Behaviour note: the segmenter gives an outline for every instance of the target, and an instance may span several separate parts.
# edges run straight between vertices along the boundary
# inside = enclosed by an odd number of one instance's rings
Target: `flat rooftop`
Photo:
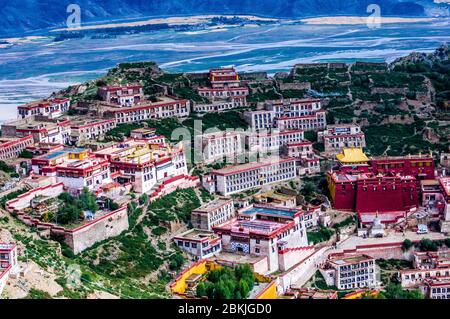
[[[219,198],[205,204],[198,208],[192,211],[195,212],[210,212],[218,209],[225,205],[230,203],[233,200],[230,198]]]
[[[221,252],[217,254],[215,258],[218,263],[233,264],[231,265],[238,264],[249,264],[251,265],[256,263],[268,257],[264,256],[259,256],[247,254],[242,254],[231,252],[221,251]]]
[[[198,240],[200,241],[204,239],[215,239],[219,237],[214,233],[215,232],[204,230],[196,229],[192,229],[174,237],[175,238],[180,238],[194,240]]]
[[[295,159],[291,158],[282,158],[274,156],[266,158],[264,158],[257,162],[254,162],[237,165],[231,165],[221,169],[212,171],[213,174],[222,175],[234,174],[237,173],[255,169],[259,168],[263,166],[268,166],[274,164],[287,162],[291,161],[295,161]]]
[[[0,138],[0,146],[2,146],[11,145],[15,143],[13,142],[18,142],[26,137],[1,137]],[[27,137],[29,136],[25,136]]]
[[[143,100],[133,106],[125,107],[119,106],[121,105],[107,104],[102,104],[102,108],[103,107],[105,111],[119,112],[124,111],[132,111],[135,109],[150,107],[151,108],[152,106],[157,107],[162,104],[183,101],[183,99],[176,99],[171,97],[165,96],[161,97],[158,97],[158,101],[154,102],[146,100]]]
[[[273,104],[278,105],[282,104],[301,103],[310,103],[319,102],[322,100],[318,99],[304,99],[292,98],[288,98],[290,99],[286,99],[270,100],[266,101],[267,104]]]
[[[296,197],[293,195],[289,195],[280,193],[273,191],[263,193],[254,195],[255,198],[271,198],[276,200],[285,201],[291,199]]]
[[[388,161],[393,160],[399,160],[418,159],[426,159],[431,160],[433,159],[432,155],[428,154],[416,154],[416,155],[396,156],[377,156],[370,158],[373,160],[380,161],[384,161],[384,160]]]
[[[247,209],[243,209],[242,211],[239,211],[239,214],[244,215],[268,215],[282,217],[294,218],[294,216],[300,211],[296,209],[285,209],[266,206],[266,207],[255,206]]]
[[[69,123],[69,118],[60,117],[56,119],[49,119],[42,117],[31,116],[24,119],[20,119],[7,122],[2,124],[2,126],[13,126],[17,129],[26,129],[51,128],[56,127],[60,123],[65,122]]]
[[[125,152],[128,150],[130,150],[149,147],[149,143],[144,140],[141,140],[133,139],[132,138],[125,141],[115,143],[112,145],[103,149],[99,150],[95,152],[96,154],[105,155],[109,155],[120,154]]]
[[[99,155],[104,155],[109,157],[113,160],[125,163],[134,164],[144,164],[148,163],[152,161],[158,161],[171,158],[170,155],[171,153],[169,149],[163,148],[154,144],[149,143],[144,140],[137,140],[131,139],[126,141],[117,143],[113,145],[99,150],[94,152],[94,154]]]
[[[353,256],[347,256],[334,258],[330,259],[330,262],[335,264],[337,265],[341,265],[358,263],[366,261],[373,259],[373,258],[366,255],[355,255]]]
[[[61,168],[83,169],[87,168],[100,164],[101,161],[99,160],[100,159],[87,157],[88,158],[80,159],[82,160],[77,159],[73,160],[74,159],[70,159],[64,163],[56,165]]]
[[[138,129],[134,129],[130,132],[133,133],[144,133],[142,134],[151,133],[155,133],[156,131],[156,129],[154,128],[136,128]]]
[[[99,125],[105,123],[111,122],[115,122],[115,120],[114,119],[96,118],[92,118],[81,117],[77,118],[71,118],[71,127],[78,127],[87,126],[95,124]]]
[[[279,222],[263,220],[256,219],[254,220],[243,220],[235,219],[225,223],[213,228],[220,230],[238,234],[239,233],[244,235],[251,234],[259,234],[265,236],[269,236],[288,225],[288,222]]]
[[[415,178],[412,176],[398,176],[380,175],[380,176],[369,173],[349,174],[343,173],[333,172],[332,176],[336,182],[352,182],[360,180],[375,179],[380,177],[385,178],[395,178],[403,180],[410,180]]]
[[[70,153],[75,154],[84,152],[88,151],[88,149],[80,148],[65,148],[65,149],[52,152],[45,154],[36,158],[37,159],[49,160],[57,158],[65,155]]]

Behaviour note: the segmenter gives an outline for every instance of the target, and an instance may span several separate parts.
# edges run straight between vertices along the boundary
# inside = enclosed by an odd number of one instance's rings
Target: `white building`
[[[304,224],[302,211],[297,209],[291,209],[262,205],[252,205],[238,211],[238,217],[223,224],[213,227],[214,232],[221,237],[223,251],[261,258],[265,261],[265,266],[259,266],[263,273],[271,273],[279,270],[284,271],[290,268],[311,254],[315,249],[308,245],[306,229]]]
[[[326,116],[325,111],[321,107],[321,100],[316,100],[287,99],[283,100],[266,101],[264,110],[244,112],[244,117],[253,130],[257,130],[266,129],[274,127],[278,128],[280,131],[285,130],[318,130],[326,127]]]
[[[52,152],[36,157],[32,159],[32,171],[36,174],[55,178],[57,183],[63,183],[70,193],[75,194],[80,193],[83,188],[87,188],[91,191],[95,191],[101,186],[112,182],[110,170],[110,162],[106,159],[95,158],[91,152],[87,149],[74,148]]]
[[[235,217],[235,210],[233,200],[229,198],[219,198],[208,203],[196,209],[191,212],[191,222],[194,228],[207,230],[211,230],[213,226],[221,224]]]
[[[188,175],[184,150],[181,144],[173,147],[166,147],[162,145],[154,144],[145,140],[133,139],[131,138],[127,140],[113,145],[95,152],[95,157],[107,159],[111,165],[112,179],[122,184],[132,184],[134,192],[141,193],[148,193],[160,183],[170,178]]]
[[[293,130],[281,131],[274,130],[270,131],[266,131],[252,132],[246,135],[246,144],[250,152],[263,152],[276,151],[281,149],[285,145],[292,143],[298,143],[304,141],[304,132],[301,130]]]
[[[320,269],[321,272],[328,286],[335,285],[339,290],[348,289],[372,288],[377,286],[375,259],[371,256],[359,254],[339,254],[335,255],[331,255],[324,265]]]
[[[330,152],[339,151],[343,148],[364,148],[366,145],[365,139],[365,135],[362,131],[360,127],[356,125],[340,124],[342,125],[329,125],[326,130],[318,133],[318,141],[324,143],[324,147],[326,152]]]
[[[59,99],[56,98],[52,99],[37,101],[33,102],[23,105],[17,107],[18,115],[18,119],[24,119],[36,115],[47,116],[50,118],[56,118],[62,115],[69,110],[70,106],[70,100],[67,98]]]
[[[10,275],[16,273],[18,270],[17,248],[16,244],[0,243],[0,296],[5,286]]]
[[[241,154],[244,150],[244,138],[242,134],[238,132],[219,132],[215,133],[212,133],[194,136],[196,140],[195,142],[196,152],[200,151],[202,155],[202,162],[209,163],[219,160],[221,161],[226,160],[231,163],[235,162],[237,156]],[[201,147],[201,149],[197,149],[197,147]]]
[[[450,267],[446,267],[442,268],[422,268],[402,270],[400,272],[401,287],[406,288],[417,288],[421,285],[423,285],[426,279],[430,279],[444,277],[450,277]]]
[[[436,284],[436,288],[441,284],[437,282],[441,279],[450,278],[450,249],[445,250],[421,252],[413,252],[413,269],[400,270],[400,277],[402,288],[416,288],[421,287],[430,288]],[[434,292],[427,290],[423,292],[432,293]]]
[[[197,89],[198,94],[203,97],[208,99],[211,103],[194,105],[193,110],[200,113],[213,112],[218,112],[235,108],[247,106],[247,102],[246,97],[249,93],[248,88],[241,86],[239,76],[234,68],[220,68],[216,69],[210,69],[209,76],[210,87],[201,87]]]
[[[35,143],[50,143],[67,144],[70,140],[71,129],[70,124],[71,124],[70,120],[62,118],[63,119],[51,119],[38,116],[33,116],[23,119],[9,122],[2,125],[2,136],[17,137],[21,138],[25,137],[32,136]]]
[[[97,92],[99,97],[104,101],[108,103],[115,104],[123,106],[132,106],[138,103],[143,100],[144,95],[143,93],[143,89],[141,85],[126,85],[122,86],[110,86],[100,87]]]
[[[218,99],[225,99],[239,97],[244,97],[249,94],[248,93],[248,88],[244,87],[226,87],[222,88],[198,88],[198,94],[203,97],[213,100]]]
[[[24,150],[28,147],[34,144],[33,136],[26,136],[21,138],[15,137],[0,137],[0,160],[3,160],[13,158],[17,158],[21,153]]]
[[[297,143],[289,143],[283,147],[283,154],[297,159],[298,175],[306,175],[318,173],[320,172],[320,158],[314,153],[312,141],[304,140]]]
[[[162,146],[167,146],[167,142],[165,136],[156,134],[156,129],[152,128],[141,128],[133,130],[129,133],[131,138],[144,140],[150,144],[158,144]]]
[[[173,239],[176,245],[181,249],[185,251],[192,256],[197,260],[213,257],[214,255],[218,253],[222,250],[221,241],[220,237],[215,234],[211,231],[195,229],[192,229],[174,237]]]
[[[424,293],[427,298],[432,299],[450,299],[450,277],[436,277],[434,278],[426,279],[420,288]]]
[[[214,186],[212,190],[220,194],[225,196],[270,184],[289,180],[295,178],[297,175],[296,164],[296,159],[290,158],[269,157],[262,159],[258,162],[229,166],[222,169],[212,171],[211,174],[212,182]]]
[[[108,131],[116,127],[116,121],[112,119],[98,119],[96,120],[83,120],[71,123],[71,130],[70,137],[72,143],[77,143],[87,141],[93,139],[97,139],[104,136]]]
[[[254,130],[267,130],[273,127],[274,127],[274,123],[275,114],[273,111],[267,110],[259,110],[257,111],[248,111],[244,112],[244,117],[245,121],[249,124],[253,131]]]
[[[143,101],[140,103],[130,107],[106,107],[104,114],[104,116],[114,118],[118,124],[123,123],[129,123],[155,119],[174,118],[180,118],[187,117],[190,113],[190,102],[187,100],[183,100],[168,98],[157,102]]]
[[[219,100],[215,99],[210,103],[205,103],[199,104],[195,103],[193,106],[193,111],[200,113],[206,113],[221,112],[233,109],[247,106],[246,100],[245,96],[233,96],[224,100]]]

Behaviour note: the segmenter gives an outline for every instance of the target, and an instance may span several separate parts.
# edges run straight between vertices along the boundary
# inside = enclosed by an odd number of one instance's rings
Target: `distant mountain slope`
[[[448,4],[436,4],[431,0],[297,0],[153,0],[49,0],[45,1],[37,0],[0,0],[0,36],[9,35],[39,29],[64,25],[68,15],[66,11],[68,4],[75,3],[81,6],[82,22],[90,22],[150,16],[199,14],[255,14],[274,17],[297,17],[350,14],[355,15],[367,15],[366,9],[369,4],[375,3],[380,5],[382,15],[410,16],[423,16],[432,8],[439,6],[446,6],[448,11]],[[433,10],[433,14],[439,11]]]

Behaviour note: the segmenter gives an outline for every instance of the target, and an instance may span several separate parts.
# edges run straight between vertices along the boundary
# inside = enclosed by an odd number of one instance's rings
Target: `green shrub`
[[[152,234],[156,236],[160,236],[167,232],[167,228],[160,226],[158,226],[152,229]]]
[[[403,251],[408,251],[413,245],[412,241],[408,239],[405,239],[402,244],[402,247]]]
[[[198,292],[198,296],[208,296],[209,299],[237,299],[248,298],[249,295],[254,286],[255,280],[253,272],[249,265],[240,265],[234,268],[226,267],[208,272],[206,276],[207,281],[204,283],[204,287],[199,288]]]

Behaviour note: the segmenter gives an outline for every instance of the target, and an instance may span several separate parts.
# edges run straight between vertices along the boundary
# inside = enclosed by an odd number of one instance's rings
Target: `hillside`
[[[35,299],[67,299],[104,298],[119,297],[123,299],[169,298],[166,285],[187,261],[183,254],[172,244],[171,237],[174,233],[185,230],[192,210],[198,207],[206,200],[210,199],[208,194],[192,189],[186,189],[177,191],[150,203],[147,196],[141,196],[138,202],[131,202],[128,206],[130,228],[119,236],[98,243],[76,256],[63,244],[51,239],[43,239],[35,232],[31,232],[29,227],[20,222],[0,207],[0,242],[15,241],[25,254],[19,256],[19,262],[27,269],[25,277],[13,279],[3,293],[3,297]],[[81,285],[77,285],[71,275],[78,274]]]
[[[450,65],[448,45],[444,45],[431,54],[413,53],[390,64],[357,62],[351,65],[340,63],[297,64],[289,73],[277,73],[274,79],[255,79],[250,85],[250,94],[248,98],[252,108],[259,102],[269,99],[318,97],[323,99],[323,104],[327,112],[327,123],[355,123],[361,125],[366,134],[368,145],[367,150],[370,155],[402,155],[413,153],[434,151],[437,153],[448,150],[450,144],[448,138],[450,134],[450,113],[448,107],[450,96]],[[166,73],[153,63],[140,63],[120,64],[114,68],[103,78],[80,86],[76,86],[60,93],[75,100],[90,100],[95,103],[97,87],[107,84],[142,82],[145,94],[151,99],[156,98],[161,87],[165,87],[174,95],[197,102],[205,102],[195,91],[195,86],[205,85],[200,78],[189,80],[186,74]],[[202,118],[204,129],[215,127],[220,129],[241,127],[245,129],[247,125],[243,120],[239,110],[234,110],[216,115],[211,113]],[[183,126],[192,132],[193,122],[199,116],[193,113],[189,118],[180,122],[172,119],[147,124],[157,128],[160,134],[169,136],[176,127]],[[114,136],[121,134],[128,135],[131,129],[142,126],[138,123],[120,125],[107,135]],[[321,146],[317,145],[319,151]]]
[[[148,16],[162,16],[208,14],[255,14],[263,16],[291,18],[331,15],[367,15],[366,9],[368,5],[374,2],[370,0],[294,0],[282,1],[264,0],[256,2],[249,0],[236,1],[232,0],[222,0],[218,1],[208,0],[112,0],[108,1],[92,0],[80,0],[76,2],[80,6],[82,23],[114,20],[119,19],[142,18]],[[0,21],[0,36],[9,36],[29,31],[58,26],[63,26],[69,15],[66,11],[67,6],[74,2],[70,0],[50,0],[46,1],[30,0],[0,0],[0,5],[2,17],[7,17]],[[380,0],[376,2],[382,9],[382,15],[389,16],[422,16],[426,15],[439,16],[444,16],[448,15],[449,4],[437,4],[430,0],[412,0],[408,1],[394,0]]]
[[[450,49],[448,45],[444,45],[431,54],[413,53],[397,60],[390,64],[361,62],[349,65],[340,63],[296,64],[289,73],[277,73],[274,79],[264,77],[262,73],[240,75],[251,82],[249,99],[254,110],[258,103],[266,99],[320,97],[328,115],[328,123],[357,123],[361,125],[366,135],[368,155],[402,155],[433,151],[437,153],[448,149],[450,145],[450,111],[447,106],[450,96]],[[189,224],[191,211],[212,198],[205,191],[194,189],[176,190],[178,191],[149,203],[148,196],[131,196],[134,200],[128,207],[130,229],[118,236],[98,243],[75,257],[67,247],[52,240],[42,239],[0,208],[0,241],[16,241],[27,254],[19,257],[22,263],[29,261],[33,270],[28,272],[25,287],[18,280],[9,286],[5,294],[19,298],[82,298],[104,296],[115,296],[123,298],[168,298],[166,284],[179,272],[188,260],[171,242],[173,235],[186,229]],[[195,86],[204,85],[207,80],[199,74],[166,73],[153,62],[120,63],[100,79],[65,89],[57,95],[69,97],[75,102],[80,101],[88,102],[95,106],[97,87],[113,84],[142,83],[146,97],[152,99],[166,90],[173,95],[201,102],[203,98],[196,93]],[[242,117],[242,109],[219,113],[212,113],[202,117],[204,128],[216,127],[220,129],[246,127]],[[170,137],[173,130],[181,125],[193,131],[193,122],[199,114],[192,113],[190,117],[181,121],[174,118],[146,121],[148,126],[156,128],[157,133]],[[120,124],[106,135],[112,139],[129,134],[131,129],[143,127],[144,123]],[[67,285],[67,277],[72,265],[80,268],[83,285],[75,289]],[[307,133],[307,138],[316,139],[317,135]],[[194,174],[202,174],[198,167],[193,170]],[[320,145],[315,143],[316,149],[320,151]]]
[[[358,62],[350,66],[337,63],[305,65],[296,65],[290,75],[280,76],[279,82],[309,82],[314,95],[325,99],[324,105],[327,110],[327,120],[329,124],[338,123],[356,123],[362,126],[366,134],[368,153],[372,155],[402,155],[432,150],[437,151],[447,151],[449,146],[450,122],[448,103],[450,96],[450,66],[448,45],[444,45],[431,54],[413,53],[395,61],[389,65],[385,63],[368,63]]]

